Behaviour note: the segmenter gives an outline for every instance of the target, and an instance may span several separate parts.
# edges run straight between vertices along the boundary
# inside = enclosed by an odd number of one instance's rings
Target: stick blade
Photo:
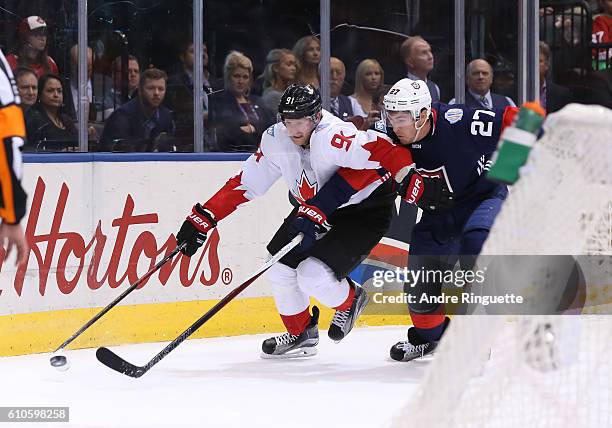
[[[112,369],[118,372],[134,378],[139,378],[146,372],[145,368],[134,365],[126,361],[110,350],[104,347],[97,348],[96,355],[97,359],[103,364]]]

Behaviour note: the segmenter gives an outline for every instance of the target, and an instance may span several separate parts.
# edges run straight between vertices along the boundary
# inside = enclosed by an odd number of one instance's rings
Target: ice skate
[[[319,341],[318,326],[319,310],[317,306],[313,306],[311,320],[307,328],[300,335],[294,335],[287,332],[280,335],[265,340],[262,345],[262,350],[261,357],[265,359],[282,359],[311,357],[317,354],[316,346]]]
[[[393,360],[405,362],[420,358],[433,353],[439,342],[439,340],[433,341],[428,341],[422,338],[414,327],[410,327],[408,331],[408,341],[401,341],[392,346],[390,350],[390,356]],[[444,322],[445,324],[444,329],[446,330],[451,319],[446,318]]]
[[[352,329],[356,321],[366,306],[369,300],[367,293],[363,288],[347,278],[350,284],[354,286],[355,293],[352,305],[348,310],[342,311],[336,311],[333,317],[328,333],[329,338],[333,340],[337,343],[343,339]]]

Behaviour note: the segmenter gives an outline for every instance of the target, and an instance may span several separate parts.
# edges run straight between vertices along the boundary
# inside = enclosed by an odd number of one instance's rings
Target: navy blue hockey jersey
[[[418,172],[424,176],[444,178],[457,204],[484,199],[495,192],[504,191],[499,187],[506,187],[486,179],[486,171],[490,168],[492,154],[496,150],[501,130],[510,123],[511,119],[518,109],[510,107],[500,110],[475,109],[461,105],[449,105],[441,103],[432,103],[432,127],[429,135],[421,140],[406,146],[410,149]],[[375,123],[375,129],[388,133],[399,145],[399,139],[391,129],[386,129],[383,122]]]

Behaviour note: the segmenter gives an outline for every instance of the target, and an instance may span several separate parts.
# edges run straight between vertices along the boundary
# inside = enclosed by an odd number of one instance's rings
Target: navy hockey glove
[[[438,177],[424,177],[412,168],[409,173],[404,178],[399,185],[398,193],[406,202],[416,205],[424,210],[431,211],[445,210],[450,209],[453,205],[453,193],[449,190],[444,178]]]
[[[180,251],[184,254],[189,257],[193,256],[204,243],[206,239],[208,231],[215,227],[217,223],[210,212],[206,210],[198,203],[192,208],[191,214],[187,216],[176,236],[177,242],[179,245],[184,242],[186,242],[186,246]]]
[[[314,205],[303,204],[299,207],[295,216],[288,229],[288,234],[290,241],[301,232],[304,236],[297,249],[298,252],[304,252],[310,249],[318,239],[322,238],[332,226],[326,221],[327,217],[324,212]]]
[[[327,216],[331,215],[341,206],[349,201],[350,199],[358,190],[354,189],[340,173],[336,172],[323,186],[314,196],[299,206],[294,218],[288,229],[289,240],[291,240],[301,232],[304,236],[296,251],[302,252],[306,251],[312,247],[318,239],[322,238],[329,230],[332,226],[326,221]]]

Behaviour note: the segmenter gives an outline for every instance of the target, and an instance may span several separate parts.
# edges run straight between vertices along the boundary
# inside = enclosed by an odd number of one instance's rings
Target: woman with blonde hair
[[[257,149],[262,132],[273,123],[272,115],[267,109],[259,105],[258,99],[250,94],[252,79],[253,68],[251,60],[241,52],[231,51],[226,57],[223,69],[225,91],[218,95],[210,98],[210,121],[216,132],[218,146],[223,151],[240,151],[253,152]]]
[[[364,59],[357,67],[355,79],[355,92],[351,95],[361,106],[364,112],[369,115],[372,113],[372,116],[378,116],[379,112],[373,107],[373,98],[377,91],[384,83],[384,72],[379,62],[374,59]]]
[[[299,39],[295,44],[293,48],[293,52],[297,60],[298,68],[296,83],[305,84],[310,84],[319,89],[320,85],[319,76],[319,66],[321,59],[320,46],[320,42],[318,38],[314,36],[306,36]]]
[[[268,54],[266,58],[266,65],[263,74],[263,93],[261,101],[264,106],[274,113],[278,112],[278,107],[282,94],[289,85],[294,82],[297,74],[297,63],[295,55],[289,49],[272,49]]]

